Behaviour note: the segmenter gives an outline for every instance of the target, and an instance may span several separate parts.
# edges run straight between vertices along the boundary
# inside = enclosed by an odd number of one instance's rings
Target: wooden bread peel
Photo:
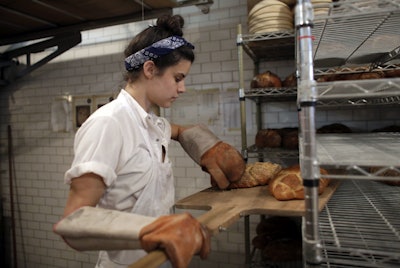
[[[303,216],[305,209],[305,204],[304,200],[277,201],[270,193],[267,186],[261,186],[249,188],[235,189],[223,191],[210,188],[204,190],[178,201],[175,205],[176,208],[181,209],[208,210],[197,218],[201,223],[207,226],[212,236],[217,234],[234,223],[242,217],[250,215],[298,216]],[[133,264],[128,268],[156,268],[169,259],[163,250],[157,250],[152,252]],[[339,185],[339,182],[332,180],[330,184],[319,197],[319,210],[321,211]]]

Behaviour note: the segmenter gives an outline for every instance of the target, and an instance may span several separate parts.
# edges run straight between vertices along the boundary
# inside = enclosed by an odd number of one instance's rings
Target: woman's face
[[[148,98],[150,102],[160,107],[166,108],[170,107],[172,103],[179,97],[179,94],[184,93],[186,90],[184,81],[189,71],[191,66],[191,61],[182,59],[177,64],[166,68],[162,74],[158,74],[153,77],[154,84],[152,86],[148,91]]]

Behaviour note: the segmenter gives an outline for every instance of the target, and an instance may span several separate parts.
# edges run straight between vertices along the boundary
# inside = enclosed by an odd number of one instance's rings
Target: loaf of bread
[[[279,164],[268,162],[256,162],[254,163],[247,163],[245,171],[243,175],[239,181],[234,182],[229,185],[228,189],[244,188],[248,188],[258,186],[267,185],[271,179],[279,173],[282,168]]]
[[[254,76],[251,82],[251,88],[264,88],[273,87],[278,88],[282,86],[282,83],[280,77],[275,74],[269,71],[266,71],[266,72],[258,74],[259,75]]]
[[[296,73],[293,73],[289,75],[282,81],[282,86],[285,87],[296,87],[297,85],[297,80]]]
[[[287,239],[301,239],[301,229],[299,225],[295,221],[295,220],[289,217],[277,216],[273,216],[264,218],[260,221],[256,227],[256,236],[252,240],[252,245],[256,248],[260,249],[264,249],[268,244],[276,240]]]
[[[257,133],[255,139],[255,144],[257,148],[277,148],[281,146],[282,138],[277,129],[260,129]]]
[[[264,259],[270,261],[286,261],[301,260],[302,256],[301,246],[302,240],[301,224],[293,218],[280,216],[273,216],[271,217],[263,218],[256,227],[256,235],[252,241],[252,245],[256,248],[260,250],[261,256]]]
[[[270,192],[276,199],[281,201],[297,199],[304,199],[304,191],[303,180],[301,176],[300,165],[295,165],[290,167],[283,169],[270,181],[268,187]],[[321,177],[319,181],[319,186],[318,193],[321,195],[329,183],[329,179]],[[326,170],[321,168],[320,170],[321,176],[329,174]]]
[[[393,170],[387,169],[389,170],[384,171],[381,173],[377,174],[377,175],[385,177],[400,177],[400,172]],[[400,179],[399,180],[380,180],[382,183],[393,186],[400,186]],[[371,167],[370,169],[370,173],[375,173],[379,171],[383,167]]]
[[[372,130],[372,132],[400,132],[400,125],[392,125],[388,126]]]
[[[298,135],[298,128],[287,127],[285,128],[278,129],[279,134],[280,134],[282,140],[281,144],[282,148],[293,150],[298,149],[299,142]]]
[[[392,69],[390,70],[384,71],[384,77],[387,78],[393,78],[400,77],[400,69]]]
[[[302,239],[281,239],[279,240],[275,240],[268,243],[264,248],[261,253],[262,260],[265,260],[278,263],[281,262],[287,263],[293,261],[302,261]],[[275,267],[282,267],[280,266],[272,266]]]
[[[352,133],[352,131],[350,128],[343,124],[339,123],[332,123],[334,124],[325,125],[317,129],[317,133],[321,134],[326,133]]]
[[[320,76],[316,79],[318,83],[319,82],[344,81],[342,80],[355,80],[376,79],[380,79],[385,77],[385,73],[384,72],[379,70],[369,71],[369,67],[365,66],[358,66],[356,67],[347,67],[339,68],[337,69],[337,73],[331,73]],[[348,72],[349,73],[344,73],[344,72]]]

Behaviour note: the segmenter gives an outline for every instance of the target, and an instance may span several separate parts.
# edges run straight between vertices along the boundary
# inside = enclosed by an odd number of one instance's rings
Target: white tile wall
[[[97,253],[79,253],[71,249],[52,232],[52,227],[62,213],[68,190],[67,186],[63,184],[63,175],[72,161],[73,132],[52,132],[50,122],[50,108],[53,101],[65,94],[80,95],[87,94],[116,93],[122,87],[122,52],[129,39],[136,33],[147,26],[149,22],[140,22],[90,31],[82,34],[83,42],[12,86],[0,91],[0,153],[1,157],[0,170],[2,207],[5,221],[9,223],[11,214],[7,149],[8,140],[7,125],[11,125],[14,161],[13,177],[18,257],[18,266],[27,268],[82,267],[93,267],[96,260]],[[240,149],[240,138],[237,90],[238,82],[236,36],[237,24],[242,23],[245,29],[247,2],[243,0],[227,1],[215,0],[209,14],[203,14],[195,7],[178,8],[174,12],[184,15],[186,22],[186,38],[196,45],[196,60],[187,81],[188,93],[171,109],[161,111],[170,120],[206,123],[221,138]],[[202,261],[195,257],[190,267],[221,267],[228,268],[244,267],[243,221],[238,221],[212,240],[213,251],[208,260]],[[340,121],[362,130],[372,130],[398,121],[398,111],[394,107],[386,109],[324,110],[317,114],[317,126]],[[209,178],[186,154],[177,143],[172,143],[170,152],[176,179],[176,199],[182,198],[209,186]],[[263,107],[264,127],[297,126],[296,106],[292,103],[275,103]],[[294,61],[263,63],[261,68],[271,70],[283,78],[294,70]],[[247,102],[248,145],[252,143],[255,135],[255,103]],[[253,74],[253,65],[245,54],[245,82],[249,84]],[[251,217],[251,234],[254,234],[254,227],[259,217]],[[38,54],[31,61],[40,60],[45,54]]]

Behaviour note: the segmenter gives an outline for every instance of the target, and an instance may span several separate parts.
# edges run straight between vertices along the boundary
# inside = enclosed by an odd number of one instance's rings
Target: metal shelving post
[[[247,145],[246,122],[246,110],[245,97],[244,80],[243,75],[239,75],[239,98],[240,106],[241,114],[240,112],[241,118],[241,134],[242,154],[243,158],[247,161],[248,157],[247,152]],[[237,35],[238,59],[238,66],[239,74],[243,74],[244,70],[243,69],[243,48],[242,31],[242,27],[239,23],[237,30],[238,34]]]
[[[322,249],[319,233],[318,214],[318,200],[319,168],[317,160],[316,151],[315,122],[315,108],[317,99],[316,84],[314,77],[312,44],[313,38],[311,30],[313,26],[313,9],[310,0],[298,0],[295,10],[296,42],[296,59],[298,75],[298,83],[297,100],[299,111],[300,140],[299,145],[299,157],[303,182],[305,189],[305,207],[306,209],[302,224],[303,232],[303,251],[305,266],[310,265],[319,264],[322,260],[321,247]]]

